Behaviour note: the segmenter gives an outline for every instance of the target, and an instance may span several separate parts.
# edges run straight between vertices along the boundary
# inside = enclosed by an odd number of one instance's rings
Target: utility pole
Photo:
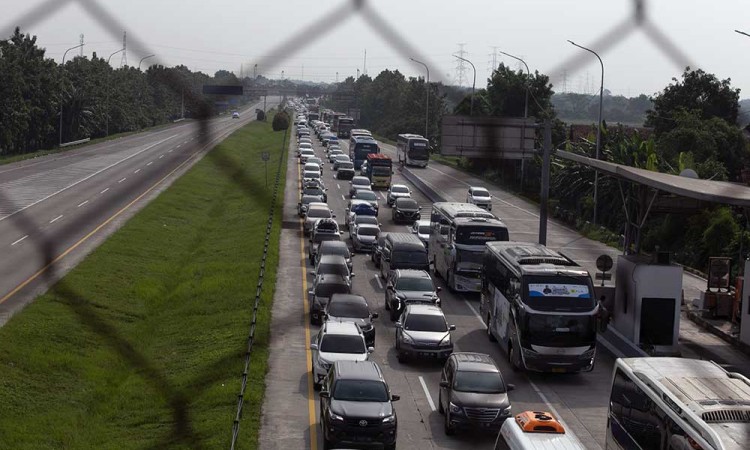
[[[423,62],[422,62],[410,57],[410,60],[414,62],[422,65],[426,70],[426,91],[425,114],[425,132],[424,137],[428,140],[429,118],[429,96],[430,92],[429,73],[429,69],[427,65]]]
[[[476,69],[473,63],[467,59],[461,57],[457,55],[453,55],[457,58],[468,63],[472,66],[473,72],[473,77],[472,92],[470,100],[470,116],[473,116],[474,106],[475,82],[476,84]]]
[[[60,104],[59,130],[59,147],[62,143],[62,138],[63,116],[63,94],[61,91]],[[83,42],[77,46],[67,49],[64,53],[62,60],[61,66],[64,70],[65,59],[67,52],[76,48],[83,47]],[[82,40],[83,35],[81,35]]]
[[[127,38],[126,31],[124,31],[123,34],[123,43],[122,52],[121,67],[127,66]]]
[[[84,36],[84,34],[80,34],[79,38],[80,50],[79,56],[82,57],[83,57]]]
[[[257,64],[258,63],[254,64],[253,73],[253,79],[256,79],[257,77]]]
[[[550,172],[552,145],[551,140],[551,121],[547,118],[544,123],[543,156],[540,201],[540,209],[539,244],[546,245],[547,240],[547,227]]]
[[[111,87],[109,81],[105,87],[106,91],[106,99],[105,122],[105,135],[108,136],[109,134],[109,127],[108,129],[109,121],[109,94]],[[120,52],[124,52],[125,48],[116,51],[109,55],[107,60],[107,64],[109,67],[111,57]],[[109,77],[109,71],[108,73],[108,79]],[[111,66],[109,69],[111,70]]]
[[[364,76],[365,75],[367,74],[366,65],[367,53],[365,48],[364,50],[364,55],[363,68],[362,72]]]

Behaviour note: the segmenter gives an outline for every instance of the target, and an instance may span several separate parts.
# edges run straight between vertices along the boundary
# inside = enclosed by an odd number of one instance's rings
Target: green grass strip
[[[227,448],[229,444],[252,309],[272,191],[279,158],[286,168],[286,145],[282,144],[283,132],[274,133],[268,123],[253,122],[230,136],[106,241],[53,288],[0,329],[0,449],[72,449]],[[275,214],[242,424],[240,430],[241,448],[256,448],[267,363],[270,315],[277,264],[283,195],[276,197]],[[261,151],[270,152],[267,189]],[[285,173],[282,168],[281,190]]]

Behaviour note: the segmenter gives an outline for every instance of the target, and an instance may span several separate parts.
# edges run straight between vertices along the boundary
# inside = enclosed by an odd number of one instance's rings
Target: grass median
[[[282,157],[281,186],[283,190],[287,153],[282,132],[273,132],[269,122],[253,122],[231,135],[107,240],[53,288],[0,329],[0,447],[10,449],[52,449],[228,448],[240,381],[275,174]],[[270,315],[277,264],[283,194],[276,199],[275,213],[244,413],[240,431],[243,448],[256,448],[268,353]],[[270,151],[267,189],[261,151]]]

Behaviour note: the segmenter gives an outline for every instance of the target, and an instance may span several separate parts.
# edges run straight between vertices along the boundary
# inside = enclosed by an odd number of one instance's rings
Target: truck
[[[349,138],[351,131],[355,126],[354,122],[355,122],[353,118],[344,116],[338,118],[337,131],[337,136],[341,138]]]
[[[392,176],[392,159],[387,155],[380,153],[371,153],[367,155],[367,168],[366,175],[371,181],[373,189],[381,188],[382,189],[389,189],[391,184]]]

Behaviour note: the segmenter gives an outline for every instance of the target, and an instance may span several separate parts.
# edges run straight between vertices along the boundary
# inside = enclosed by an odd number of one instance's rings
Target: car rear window
[[[437,332],[443,332],[448,331],[448,328],[444,318],[438,315],[409,314],[404,325],[404,329],[410,331]]]
[[[362,303],[356,303],[349,301],[334,301],[328,305],[328,312],[331,316],[338,317],[353,318],[364,319],[369,317],[369,310],[366,304]]]
[[[319,350],[322,352],[335,353],[351,353],[360,354],[366,352],[364,341],[360,336],[352,335],[337,335],[330,334],[323,336]]]

